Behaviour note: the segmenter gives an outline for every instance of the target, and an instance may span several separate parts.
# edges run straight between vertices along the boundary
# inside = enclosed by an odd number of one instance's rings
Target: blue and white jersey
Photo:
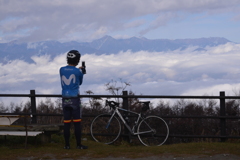
[[[62,90],[62,97],[69,98],[74,97],[78,97],[79,93],[79,87],[82,83],[83,79],[83,75],[81,71],[77,68],[74,66],[65,66],[60,68],[60,75]]]

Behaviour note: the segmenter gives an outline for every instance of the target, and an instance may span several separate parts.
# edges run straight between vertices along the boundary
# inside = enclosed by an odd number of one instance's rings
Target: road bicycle
[[[139,140],[143,145],[148,146],[159,146],[165,143],[169,135],[169,129],[167,124],[161,117],[153,115],[146,116],[145,113],[149,109],[149,105],[150,101],[144,102],[139,102],[143,104],[142,105],[141,112],[139,113],[124,109],[119,107],[119,103],[114,101],[110,101],[106,100],[106,106],[110,106],[111,112],[98,115],[93,120],[90,127],[90,132],[93,139],[97,142],[108,144],[114,143],[119,137],[122,129],[120,121],[121,121],[127,129],[132,135],[137,136]],[[131,128],[128,122],[129,117],[122,115],[122,111],[125,113],[136,115],[134,117],[134,124]]]

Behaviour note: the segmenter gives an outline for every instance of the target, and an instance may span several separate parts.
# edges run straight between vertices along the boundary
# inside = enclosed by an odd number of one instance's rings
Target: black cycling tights
[[[74,124],[74,130],[76,141],[77,146],[80,146],[81,144],[81,122],[76,122],[72,123]],[[70,131],[71,123],[64,123],[64,132],[65,144],[66,146],[70,146],[69,140],[70,138]]]

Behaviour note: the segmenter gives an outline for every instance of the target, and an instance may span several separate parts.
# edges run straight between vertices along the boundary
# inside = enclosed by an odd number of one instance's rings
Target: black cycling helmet
[[[81,55],[77,50],[72,50],[68,52],[67,55],[67,62],[68,64],[77,65],[79,63]]]

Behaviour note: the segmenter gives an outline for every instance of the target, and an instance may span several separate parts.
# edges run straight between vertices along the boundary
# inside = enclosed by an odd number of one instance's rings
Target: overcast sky
[[[234,42],[240,43],[240,0],[66,0],[36,0],[32,1],[26,0],[0,0],[0,42],[6,42],[14,40],[33,42],[33,41],[56,40],[67,41],[71,40],[84,41],[89,41],[109,35],[115,38],[126,38],[134,36],[141,37],[145,37],[151,39],[162,39],[160,38],[173,39],[211,37],[224,37]]]
[[[84,78],[84,82],[80,92],[84,95],[84,91],[91,90],[96,94],[107,94],[103,85],[112,80],[118,80],[120,77],[124,81],[131,83],[130,89],[136,94],[153,95],[219,95],[219,91],[226,91],[226,95],[234,95],[234,92],[240,90],[240,44],[240,0],[120,0],[36,0],[32,1],[26,0],[0,0],[0,43],[9,42],[13,40],[17,40],[21,42],[32,42],[49,40],[68,41],[89,41],[109,35],[115,38],[144,37],[151,39],[177,39],[211,37],[224,37],[236,43],[229,43],[225,45],[214,47],[205,47],[206,51],[193,51],[197,48],[188,48],[184,51],[154,52],[148,52],[142,51],[134,53],[130,51],[107,55],[91,55],[83,53],[82,60],[86,60],[87,70],[87,74]],[[0,64],[0,89],[2,93],[29,93],[29,90],[35,89],[37,93],[46,94],[60,94],[61,91],[58,71],[60,67],[66,64],[65,59],[66,53],[62,54],[51,60],[48,56],[40,57],[32,57],[35,63],[28,63],[21,60],[12,61],[6,64]]]

